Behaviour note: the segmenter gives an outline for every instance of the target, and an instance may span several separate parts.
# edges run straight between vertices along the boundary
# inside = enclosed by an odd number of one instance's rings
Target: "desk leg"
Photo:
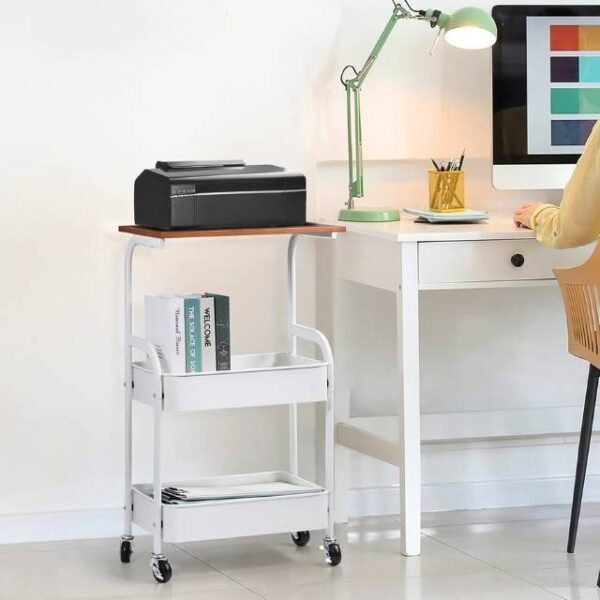
[[[399,429],[399,444],[400,452],[399,463],[401,530],[401,553],[406,556],[420,555],[421,533],[421,470],[420,425],[419,356],[419,310],[418,287],[418,254],[417,243],[402,243],[400,290],[397,294],[397,350],[398,370],[400,374]]]

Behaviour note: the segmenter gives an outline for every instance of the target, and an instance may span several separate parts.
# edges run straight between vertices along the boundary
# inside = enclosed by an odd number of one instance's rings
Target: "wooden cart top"
[[[165,239],[174,238],[191,238],[214,237],[241,236],[274,235],[325,235],[345,232],[347,227],[336,225],[327,225],[315,223],[307,223],[307,225],[291,227],[236,228],[203,230],[195,229],[171,230],[162,230],[146,227],[134,225],[122,225],[117,228],[120,232],[149,237]]]

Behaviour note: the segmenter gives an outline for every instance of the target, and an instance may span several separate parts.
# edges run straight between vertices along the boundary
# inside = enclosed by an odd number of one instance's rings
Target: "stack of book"
[[[164,373],[197,373],[201,372],[231,370],[229,296],[205,293],[185,296],[167,295],[145,297],[146,339],[156,347]]]

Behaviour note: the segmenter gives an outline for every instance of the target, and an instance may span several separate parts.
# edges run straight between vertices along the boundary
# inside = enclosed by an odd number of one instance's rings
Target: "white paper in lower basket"
[[[310,493],[321,491],[320,488],[299,485],[283,482],[268,482],[266,483],[260,483],[240,485],[198,486],[191,486],[183,488],[170,488],[175,492],[170,496],[175,500],[180,500],[185,502],[196,501],[240,498],[274,496],[288,495]]]

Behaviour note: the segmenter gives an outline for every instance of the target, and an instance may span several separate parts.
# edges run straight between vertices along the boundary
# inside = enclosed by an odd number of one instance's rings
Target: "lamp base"
[[[400,215],[398,209],[388,208],[356,208],[350,209],[346,208],[340,210],[338,214],[338,220],[342,221],[363,222],[391,222],[400,220]]]

